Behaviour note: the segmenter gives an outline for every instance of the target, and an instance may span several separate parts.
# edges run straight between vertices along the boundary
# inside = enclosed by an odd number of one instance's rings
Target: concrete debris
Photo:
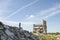
[[[20,28],[16,27],[14,27],[6,25],[4,25],[1,21],[0,23],[0,40],[38,40],[38,37],[37,36],[32,34],[32,33],[22,29],[23,28],[18,27]]]

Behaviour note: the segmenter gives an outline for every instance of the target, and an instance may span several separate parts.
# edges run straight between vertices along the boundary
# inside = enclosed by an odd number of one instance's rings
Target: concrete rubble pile
[[[16,27],[11,27],[13,26],[4,25],[1,21],[0,24],[0,40],[38,40],[38,37],[37,36],[32,34],[32,33],[22,29],[20,26],[20,28]]]

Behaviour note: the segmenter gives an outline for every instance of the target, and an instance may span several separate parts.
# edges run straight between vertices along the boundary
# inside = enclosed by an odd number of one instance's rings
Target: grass
[[[54,35],[48,34],[46,35],[42,35],[42,40],[60,40],[60,35]],[[40,36],[39,37],[38,35],[39,39],[40,40]]]

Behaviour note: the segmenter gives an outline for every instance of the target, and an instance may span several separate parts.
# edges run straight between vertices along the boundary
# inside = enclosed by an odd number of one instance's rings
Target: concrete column
[[[21,23],[19,23],[19,31],[21,28]]]

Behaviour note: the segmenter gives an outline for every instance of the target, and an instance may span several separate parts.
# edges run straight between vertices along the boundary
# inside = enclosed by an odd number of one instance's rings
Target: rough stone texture
[[[12,27],[12,26],[5,25],[0,23],[1,25],[0,26],[2,25],[4,25],[4,26],[2,26],[4,29],[0,29],[0,40],[38,40],[37,36],[32,34],[31,32],[28,32],[29,31],[23,30],[22,28],[19,29],[18,27]],[[1,28],[1,27],[0,28]]]
[[[46,21],[44,19],[42,24],[34,24],[33,27],[33,33],[37,35],[39,34],[37,33],[46,34],[47,34],[47,28]]]

